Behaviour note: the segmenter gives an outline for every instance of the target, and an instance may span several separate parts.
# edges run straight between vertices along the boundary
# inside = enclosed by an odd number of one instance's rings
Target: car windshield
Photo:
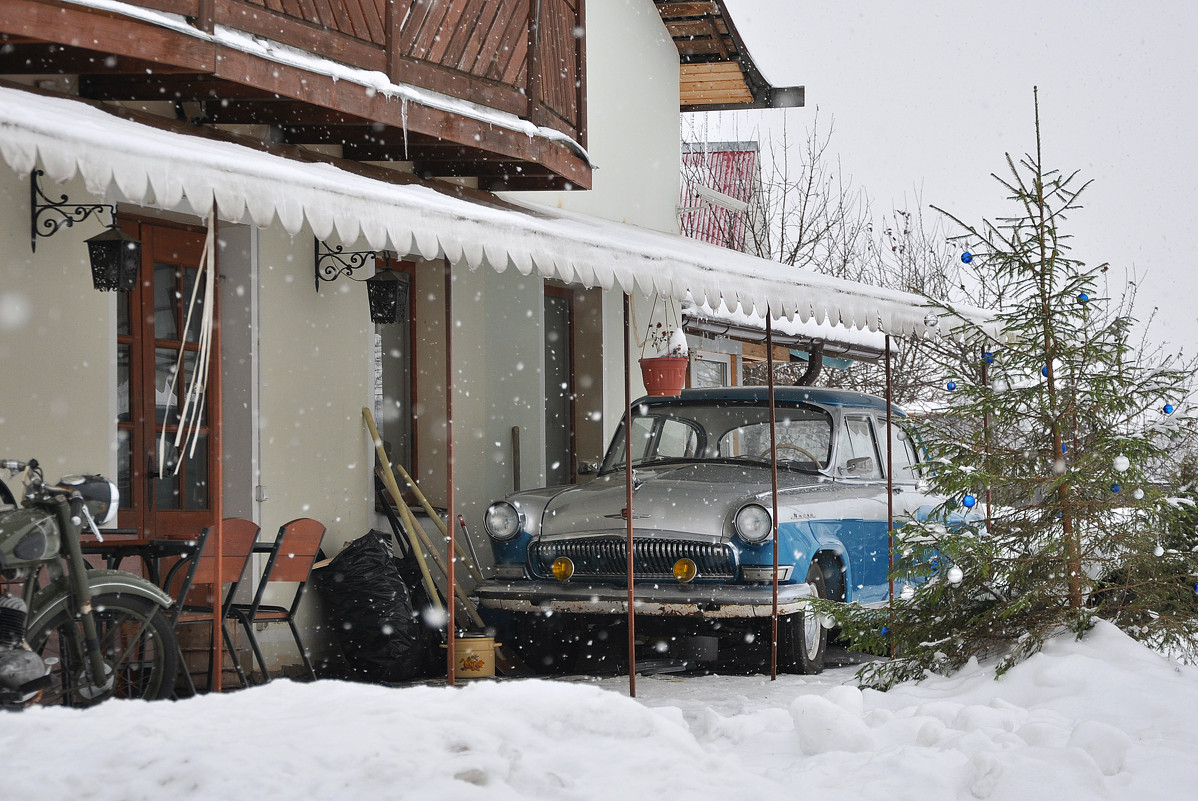
[[[669,462],[756,462],[768,466],[770,453],[769,406],[755,402],[668,403],[640,404],[632,410],[632,465],[636,466]],[[831,456],[832,420],[828,412],[807,403],[776,406],[777,454],[779,467],[813,472],[825,469]],[[621,424],[604,461],[602,472],[624,469],[626,418]]]

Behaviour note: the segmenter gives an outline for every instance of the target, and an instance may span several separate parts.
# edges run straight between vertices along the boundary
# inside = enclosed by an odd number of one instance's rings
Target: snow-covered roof
[[[267,227],[276,221],[295,236],[307,225],[317,238],[351,244],[363,238],[373,249],[468,264],[473,270],[485,264],[501,272],[509,268],[574,284],[685,299],[689,293],[697,303],[763,312],[769,307],[775,316],[834,323],[904,336],[922,336],[929,330],[927,301],[917,295],[854,283],[665,233],[545,207],[509,202],[492,204],[447,194],[421,183],[394,184],[321,163],[305,163],[230,142],[177,133],[119,117],[86,103],[0,86],[0,155],[16,172],[27,173],[40,163],[50,178],[62,182],[81,174],[89,193],[165,209],[189,208],[205,217],[216,207],[221,219]],[[992,318],[986,311],[966,310],[962,312],[983,323]],[[941,319],[942,332],[952,326]]]

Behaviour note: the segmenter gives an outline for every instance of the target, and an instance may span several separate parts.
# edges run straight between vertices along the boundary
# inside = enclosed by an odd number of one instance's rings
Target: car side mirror
[[[870,457],[860,457],[849,459],[846,464],[844,473],[851,476],[872,475],[875,471],[874,460]]]
[[[598,474],[599,465],[597,462],[587,461],[579,461],[577,464],[577,474],[580,476],[592,476]]]

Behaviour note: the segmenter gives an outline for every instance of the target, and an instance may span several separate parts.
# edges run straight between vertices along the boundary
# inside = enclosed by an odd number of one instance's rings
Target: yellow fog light
[[[697,576],[697,566],[694,561],[688,558],[684,558],[677,561],[673,567],[673,575],[679,582],[684,583],[689,582]]]
[[[574,572],[574,564],[569,558],[563,557],[559,557],[553,562],[552,569],[554,577],[563,582],[569,580],[572,576]]]

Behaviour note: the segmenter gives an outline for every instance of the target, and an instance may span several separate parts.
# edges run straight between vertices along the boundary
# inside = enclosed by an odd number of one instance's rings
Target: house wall
[[[0,330],[0,458],[39,460],[49,481],[71,473],[96,472],[116,477],[115,437],[95,436],[95,432],[115,431],[116,410],[116,375],[115,339],[90,334],[110,330],[115,323],[116,297],[93,290],[85,239],[103,231],[109,218],[93,219],[38,241],[36,255],[30,251],[29,178],[0,168],[0,196],[7,211],[0,218]],[[78,179],[61,186],[44,179],[43,188],[48,195],[65,194],[78,203],[96,202]],[[15,496],[20,497],[19,481],[13,481]]]
[[[608,0],[586,4],[588,150],[595,165],[592,191],[513,193],[519,200],[561,208],[669,233],[678,233],[677,205],[679,194],[681,148],[679,133],[679,54],[651,0]],[[623,412],[623,333],[622,292],[602,292],[601,310],[589,312],[591,323],[576,331],[576,349],[602,355],[599,370],[588,364],[586,374],[601,381],[580,389],[580,407],[593,413],[578,420],[579,458],[590,459],[596,448],[600,456]],[[645,391],[636,364],[640,347],[633,341],[632,393],[635,398]],[[652,310],[652,298],[633,296],[638,321],[647,321]],[[643,329],[633,339],[644,340]]]

